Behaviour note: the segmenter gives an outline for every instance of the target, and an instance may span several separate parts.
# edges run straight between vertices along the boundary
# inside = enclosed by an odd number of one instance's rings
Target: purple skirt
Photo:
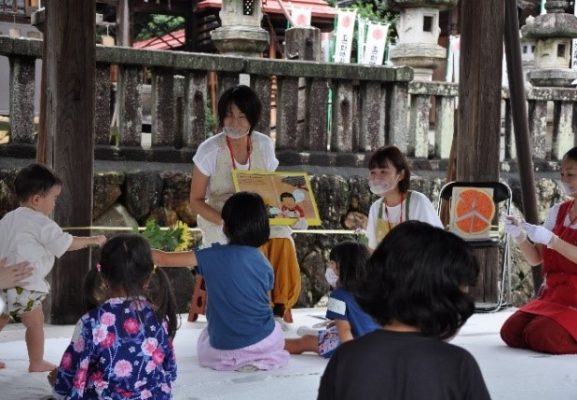
[[[281,327],[279,323],[275,321],[275,327],[272,333],[261,341],[249,346],[243,348],[231,350],[221,350],[211,347],[209,340],[209,336],[206,328],[203,329],[198,340],[198,345],[197,349],[199,361],[201,366],[208,367],[217,370],[231,371],[234,370],[242,370],[246,371],[251,369],[268,370],[284,367],[288,363],[289,357],[289,353],[284,349],[285,345],[284,335]]]

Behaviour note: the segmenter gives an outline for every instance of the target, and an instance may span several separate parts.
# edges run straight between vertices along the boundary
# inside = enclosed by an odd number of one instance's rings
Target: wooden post
[[[57,2],[51,1],[47,3],[46,31],[48,40],[45,62],[46,68],[46,137],[48,142],[47,163],[52,166],[63,182],[63,188],[54,213],[54,219],[61,227],[82,227],[91,225],[93,180],[94,124],[95,89],[95,3],[73,0],[64,0]],[[83,312],[82,291],[82,282],[90,266],[90,250],[81,250],[65,254],[54,266],[51,276],[52,291],[48,301],[47,320],[53,324],[73,324]],[[91,233],[85,230],[69,229],[70,234],[84,236]]]
[[[131,17],[130,2],[129,0],[119,0],[116,11],[117,15],[117,42],[118,46],[130,47],[132,43],[131,25],[132,19]]]
[[[529,135],[529,127],[527,113],[524,79],[524,73],[522,68],[521,49],[519,35],[519,25],[517,11],[517,2],[513,0],[507,0],[505,4],[505,42],[510,93],[510,100],[513,119],[515,139],[521,184],[523,206],[526,220],[534,224],[538,223],[538,212],[537,197],[535,192],[533,166],[531,155],[531,139]],[[543,283],[542,266],[532,266],[532,271],[535,295]],[[569,133],[572,129],[568,127]]]
[[[502,0],[462,0],[461,5],[461,54],[459,96],[459,137],[457,151],[457,180],[470,181],[499,181],[499,156],[501,89],[504,19],[504,4]],[[482,268],[477,286],[472,292],[478,301],[496,302],[497,295],[498,247],[475,250]],[[475,153],[474,157],[460,156]]]

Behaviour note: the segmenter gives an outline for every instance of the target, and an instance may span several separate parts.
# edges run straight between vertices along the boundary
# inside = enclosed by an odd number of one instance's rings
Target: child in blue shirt
[[[269,238],[269,224],[266,207],[261,197],[256,193],[241,192],[233,195],[226,201],[222,210],[223,230],[228,240],[228,245],[215,244],[208,248],[182,252],[165,252],[153,249],[153,257],[157,265],[177,267],[195,267],[205,280],[207,294],[210,300],[207,304],[207,326],[201,333],[198,343],[198,357],[201,365],[218,370],[267,370],[283,367],[288,363],[289,355],[284,349],[284,337],[280,324],[274,320],[269,294],[274,284],[274,274],[271,265],[259,249]]]
[[[99,268],[99,279],[88,280],[94,284],[88,297],[93,299],[97,306],[83,316],[78,322],[71,343],[64,353],[59,368],[49,375],[49,380],[54,386],[54,398],[59,399],[145,399],[166,400],[171,399],[171,386],[176,378],[176,366],[173,343],[177,327],[176,304],[168,278],[164,272],[154,266],[149,245],[141,235],[125,234],[110,239],[103,248]],[[103,291],[107,292],[107,299],[102,298]]]
[[[328,329],[319,331],[317,335],[305,335],[300,338],[286,340],[286,349],[292,354],[300,354],[306,351],[317,352],[326,358],[330,357],[338,345],[375,330],[380,327],[372,318],[361,309],[352,293],[356,290],[358,284],[364,273],[369,254],[367,247],[357,242],[348,241],[337,244],[332,250],[329,256],[330,261],[325,274],[328,284],[334,288],[330,295],[327,307],[326,318],[333,321]]]

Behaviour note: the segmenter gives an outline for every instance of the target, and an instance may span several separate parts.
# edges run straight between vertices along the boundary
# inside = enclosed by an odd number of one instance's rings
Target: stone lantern
[[[399,22],[397,26],[398,40],[397,45],[391,49],[390,58],[394,65],[402,65],[412,67],[414,71],[414,80],[431,81],[433,70],[446,60],[447,50],[438,44],[438,38],[440,33],[439,20],[439,11],[455,7],[459,0],[387,0],[387,4],[391,9],[400,11]]]
[[[267,31],[261,28],[262,13],[261,8],[261,0],[222,0],[222,8],[219,13],[221,21],[221,26],[211,32],[211,37],[215,46],[221,54],[234,55],[248,57],[261,57],[263,51],[267,48],[269,41],[269,35]]]
[[[535,70],[528,72],[528,80],[535,86],[569,86],[577,77],[577,72],[570,69],[572,39],[577,37],[577,17],[571,14],[564,13],[570,2],[563,0],[549,0],[546,4],[547,14],[527,18],[526,25],[521,28],[523,38],[536,39],[535,64]]]
[[[531,38],[527,38],[520,33],[521,56],[522,64],[522,68],[525,75],[525,81],[528,81],[528,74],[535,69],[535,61],[536,41]]]

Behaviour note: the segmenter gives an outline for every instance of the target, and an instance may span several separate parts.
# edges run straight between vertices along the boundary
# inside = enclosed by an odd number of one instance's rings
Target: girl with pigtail
[[[171,399],[171,384],[176,378],[176,365],[173,346],[173,341],[178,325],[175,299],[166,273],[154,265],[149,244],[141,235],[123,234],[110,239],[103,248],[97,271],[90,271],[85,288],[88,292],[86,304],[93,307],[78,322],[71,342],[64,354],[59,367],[50,374],[49,379],[54,386],[54,396],[58,399],[74,399],[85,398],[102,399],[138,398]]]

